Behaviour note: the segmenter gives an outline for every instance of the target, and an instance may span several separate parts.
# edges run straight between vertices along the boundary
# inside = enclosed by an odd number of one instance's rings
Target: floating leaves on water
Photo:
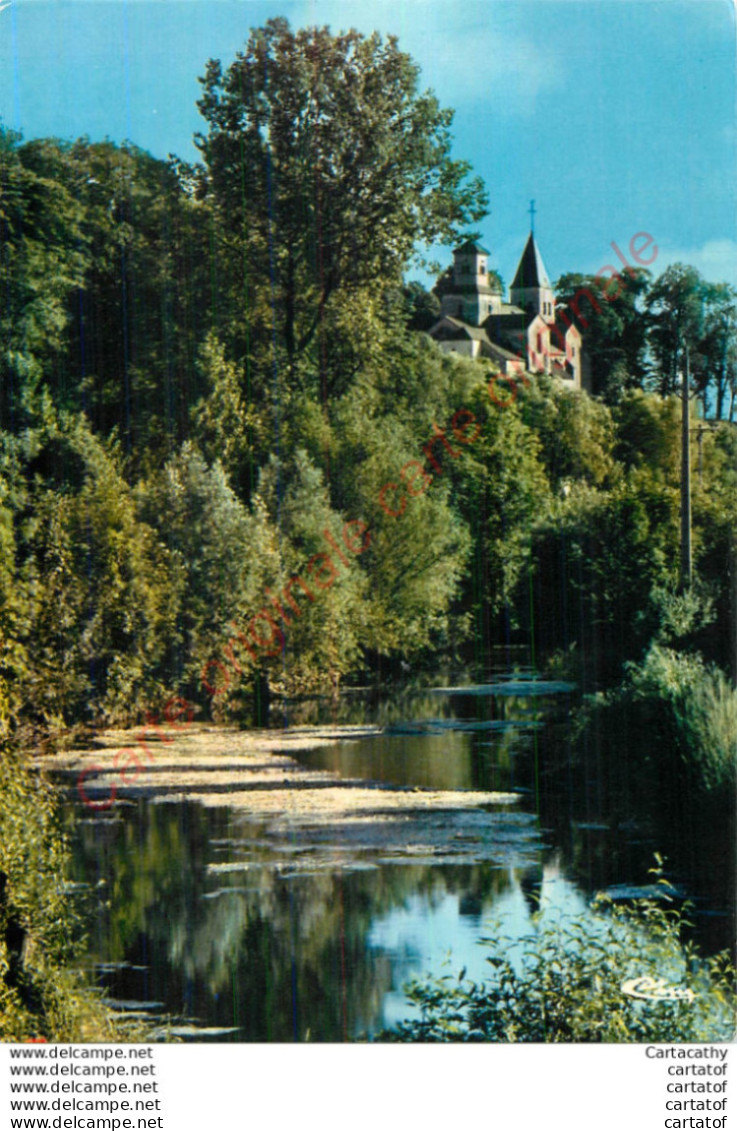
[[[208,863],[206,867],[206,871],[211,874],[215,874],[237,872],[247,871],[251,865],[247,862],[224,862],[220,863]]]
[[[214,891],[202,893],[201,898],[208,900],[218,898],[224,896],[240,895],[259,890],[260,889],[237,887],[232,887],[220,888]]]
[[[127,970],[143,972],[150,968],[145,965],[134,965],[126,961],[110,961],[108,962],[100,962],[95,964],[95,968],[98,972],[103,974],[108,973],[115,973],[122,970]]]
[[[577,686],[574,682],[529,679],[523,680],[510,679],[493,683],[448,687],[441,687],[429,689],[430,693],[441,694],[486,696],[499,695],[510,695],[527,696],[560,694],[575,691]]]
[[[644,899],[669,901],[674,897],[683,897],[683,889],[669,883],[663,886],[656,884],[642,886],[626,884],[613,885],[607,888],[602,894],[612,900],[625,900]]]
[[[450,731],[463,733],[468,732],[488,731],[504,733],[516,730],[538,730],[543,728],[544,722],[526,719],[506,720],[470,720],[450,719],[431,719],[414,721],[410,723],[397,723],[387,727],[383,733],[388,737],[438,734]]]
[[[104,1003],[113,1010],[124,1012],[138,1012],[145,1014],[159,1010],[164,1008],[164,1003],[153,1001],[148,1002],[144,1001],[125,1000],[111,999],[107,998]]]

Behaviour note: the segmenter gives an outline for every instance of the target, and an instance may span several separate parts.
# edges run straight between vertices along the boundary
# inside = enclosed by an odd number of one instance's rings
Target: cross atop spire
[[[534,198],[530,203],[529,214],[530,212],[530,229],[532,234],[534,235],[534,218],[536,211]]]

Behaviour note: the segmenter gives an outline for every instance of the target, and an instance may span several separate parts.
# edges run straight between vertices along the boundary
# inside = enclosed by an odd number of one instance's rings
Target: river
[[[428,790],[468,799],[461,809],[438,808],[417,820],[404,809],[384,813],[378,826],[360,812],[340,813],[326,823],[305,824],[297,790],[294,810],[259,812],[232,804],[228,786],[208,785],[209,793],[133,792],[105,811],[86,810],[66,780],[67,816],[73,850],[72,886],[89,925],[85,965],[120,1012],[169,1018],[169,1031],[184,1038],[244,1041],[340,1041],[371,1035],[413,1014],[402,990],[408,978],[426,973],[483,978],[487,968],[482,938],[500,932],[513,939],[531,930],[533,914],[584,913],[597,890],[625,897],[648,884],[655,851],[666,854],[668,875],[693,902],[696,940],[707,954],[732,944],[735,922],[728,846],[709,828],[668,828],[655,797],[634,809],[623,783],[602,773],[594,749],[584,761],[570,755],[570,709],[578,699],[572,684],[544,682],[519,667],[497,671],[484,684],[443,680],[382,696],[356,692],[331,700],[278,706],[272,724],[309,734],[309,724],[362,727],[340,740],[290,752],[313,785],[396,786],[400,800],[424,799]],[[477,790],[495,798],[474,805]]]

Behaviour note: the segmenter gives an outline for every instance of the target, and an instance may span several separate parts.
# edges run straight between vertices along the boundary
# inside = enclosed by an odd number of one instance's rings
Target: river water
[[[299,830],[275,845],[256,818],[220,804],[206,807],[184,800],[169,804],[141,798],[90,816],[69,800],[74,876],[89,926],[85,964],[119,1010],[169,1018],[183,1038],[247,1041],[340,1041],[373,1034],[413,1014],[402,989],[412,975],[465,973],[480,981],[488,969],[482,938],[500,933],[513,938],[530,931],[533,914],[585,913],[597,890],[624,896],[647,884],[656,851],[666,854],[668,875],[693,902],[696,940],[707,954],[731,945],[734,934],[730,851],[724,833],[705,827],[670,827],[656,796],[634,802],[627,783],[602,772],[593,742],[584,761],[572,753],[569,709],[578,700],[572,685],[538,682],[532,672],[498,670],[489,682],[406,688],[382,699],[366,694],[279,709],[275,725],[347,721],[379,724],[377,732],[298,755],[303,764],[348,778],[420,789],[507,791],[517,796],[515,805],[485,806],[479,818],[485,827],[451,832],[453,851],[443,849],[442,838],[426,845],[371,847],[351,855],[340,842],[351,830],[334,828],[323,846],[301,842]]]

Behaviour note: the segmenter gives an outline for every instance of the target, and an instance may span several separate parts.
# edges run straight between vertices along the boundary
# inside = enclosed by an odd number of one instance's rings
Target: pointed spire
[[[511,286],[511,290],[520,290],[532,288],[545,288],[552,289],[543,261],[534,239],[534,234],[531,232],[521,258]]]

